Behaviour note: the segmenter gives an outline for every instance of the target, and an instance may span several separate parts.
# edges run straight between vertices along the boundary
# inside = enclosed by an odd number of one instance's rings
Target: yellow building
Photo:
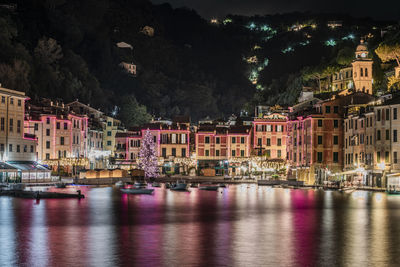
[[[341,69],[336,73],[332,75],[332,90],[335,91],[348,89],[352,89],[353,87],[353,68],[351,67],[347,67]]]
[[[122,126],[120,121],[116,119],[111,117],[105,116],[106,122],[105,128],[103,130],[103,150],[106,151],[110,151],[111,156],[114,156],[115,151],[116,147],[115,137],[117,132],[125,132],[125,130]]]

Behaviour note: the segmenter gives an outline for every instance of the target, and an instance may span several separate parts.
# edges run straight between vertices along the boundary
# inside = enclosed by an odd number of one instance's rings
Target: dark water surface
[[[388,196],[384,193],[357,191],[352,194],[309,190],[274,189],[252,185],[237,185],[215,192],[199,191],[193,188],[190,192],[177,192],[156,188],[154,195],[126,195],[111,187],[98,188],[80,187],[87,198],[80,200],[31,200],[0,197],[0,265],[47,266],[279,266],[400,266],[400,196]]]

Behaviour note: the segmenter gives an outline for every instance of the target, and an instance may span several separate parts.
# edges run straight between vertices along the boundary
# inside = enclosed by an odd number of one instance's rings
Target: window
[[[393,120],[397,120],[397,108],[393,108]]]
[[[17,148],[16,151],[17,152],[19,153],[20,151],[20,145],[17,145],[16,148]]]
[[[234,150],[232,150],[231,156],[234,157],[236,156],[236,151]]]
[[[297,154],[295,153],[293,153],[293,161],[296,162],[297,160]]]
[[[172,148],[172,156],[174,156],[175,158],[176,154],[176,148]]]
[[[337,115],[338,111],[338,106],[334,106],[334,113],[336,113]]]
[[[108,121],[107,124],[107,126],[111,127],[112,126],[112,122],[110,121]]]
[[[397,152],[393,152],[393,163],[396,164],[398,163],[397,156]]]
[[[386,151],[385,154],[385,163],[389,163],[389,152]]]
[[[211,137],[207,136],[205,138],[205,143],[208,144],[210,143],[210,138]]]
[[[48,116],[46,119],[46,124],[50,124],[50,118]]]
[[[281,146],[282,145],[282,141],[281,138],[278,138],[277,141],[277,146]]]
[[[50,154],[48,153],[46,153],[46,160],[49,160],[50,158]]]
[[[12,98],[10,98],[10,104],[13,105],[14,105],[14,99]]]
[[[46,149],[50,149],[50,141],[46,141]]]
[[[50,136],[50,129],[46,129],[46,136]]]
[[[107,131],[107,136],[112,136],[112,132],[111,131]]]
[[[60,128],[60,122],[57,122],[56,125],[56,129],[59,130]]]
[[[64,137],[60,137],[60,144],[63,145],[64,145]]]
[[[363,77],[363,68],[360,68],[360,77]]]
[[[267,143],[266,145],[269,146],[271,146],[271,140],[272,139],[268,138],[266,139]]]
[[[219,157],[220,155],[220,151],[218,150],[214,151],[216,152],[216,156]]]
[[[17,120],[17,133],[20,133],[21,131],[21,121],[19,120]]]
[[[385,134],[386,140],[390,140],[390,131],[388,130],[387,129]]]
[[[245,138],[243,137],[241,137],[241,144],[244,144],[245,142]]]
[[[4,144],[0,144],[0,151],[3,152],[4,152]]]
[[[269,150],[266,150],[266,157],[269,158],[271,157],[271,150],[267,149]]]
[[[338,158],[338,152],[333,152],[333,161],[334,163],[338,163],[339,159]]]
[[[388,109],[386,109],[386,113],[385,120],[390,120],[390,110]]]
[[[365,77],[368,77],[368,70],[369,69],[365,68]]]
[[[381,161],[381,156],[380,152],[377,152],[377,163],[380,163]]]
[[[220,137],[216,137],[216,144],[220,144]]]
[[[393,142],[397,142],[397,130],[393,130]]]
[[[181,142],[182,144],[186,144],[186,134],[182,134],[181,137]]]
[[[281,150],[277,150],[277,158],[281,158],[282,157],[281,152]]]
[[[334,120],[333,123],[334,121],[334,128],[338,128],[339,125],[338,120]]]
[[[331,109],[330,110],[331,107],[330,106],[326,106],[325,108],[325,112],[328,113],[330,113]]]
[[[9,144],[9,152],[13,152],[13,148],[12,144]]]
[[[111,146],[112,144],[112,142],[111,141],[107,141],[107,146]]]
[[[171,142],[172,144],[176,144],[176,134],[171,134]]]
[[[236,143],[236,138],[234,137],[232,137],[231,140],[232,143]]]
[[[333,143],[334,145],[338,145],[338,136],[336,135],[334,136],[333,137]]]
[[[322,127],[322,120],[320,118],[318,121],[318,127]]]
[[[320,164],[322,162],[323,158],[323,153],[321,152],[317,152],[317,160]]]
[[[3,103],[4,105],[5,101],[5,96],[2,96],[1,99],[1,103]]]
[[[322,145],[322,138],[323,138],[320,134],[318,137],[318,144],[321,145]]]
[[[30,147],[30,152],[33,153],[34,151],[34,146],[32,144]]]
[[[181,157],[186,157],[186,148],[182,148],[181,151]]]
[[[62,151],[59,150],[58,153],[58,158],[60,159],[62,156]]]
[[[166,148],[162,148],[162,157],[166,158]]]
[[[377,140],[381,140],[381,131],[379,130],[377,130]]]
[[[13,132],[13,120],[11,117],[10,119],[9,122],[10,120],[9,125],[9,131],[12,132]]]
[[[244,151],[245,152],[246,151],[242,150],[240,152],[241,157],[244,157],[245,155]]]
[[[376,120],[379,121],[380,121],[381,117],[381,110],[377,110],[377,115]]]
[[[5,130],[5,119],[3,116],[0,120],[1,120],[0,126],[0,130],[3,131]]]
[[[21,106],[21,100],[18,100],[18,106]]]
[[[258,144],[258,146],[262,146],[262,138],[258,138],[257,142]]]
[[[38,131],[38,123],[35,123],[34,126],[34,130],[37,131]]]

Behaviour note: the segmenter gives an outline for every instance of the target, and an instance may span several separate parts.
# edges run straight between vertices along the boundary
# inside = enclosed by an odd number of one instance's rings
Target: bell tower
[[[355,58],[352,63],[353,71],[353,75],[354,87],[356,92],[363,92],[368,94],[372,94],[372,80],[373,82],[372,73],[372,67],[373,61],[368,56],[368,48],[366,43],[362,39],[357,47],[355,54]]]

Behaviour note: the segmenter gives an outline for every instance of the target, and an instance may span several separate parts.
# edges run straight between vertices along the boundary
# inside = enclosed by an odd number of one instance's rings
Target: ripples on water
[[[31,200],[0,197],[0,265],[45,266],[275,266],[400,266],[400,196],[388,196],[383,193],[374,193],[359,191],[350,194],[327,191],[276,189],[251,185],[239,185],[221,189],[217,192],[200,191],[193,189],[189,192],[175,192],[157,188],[154,195],[126,195],[111,187],[96,188],[80,187],[87,198],[80,200]]]

